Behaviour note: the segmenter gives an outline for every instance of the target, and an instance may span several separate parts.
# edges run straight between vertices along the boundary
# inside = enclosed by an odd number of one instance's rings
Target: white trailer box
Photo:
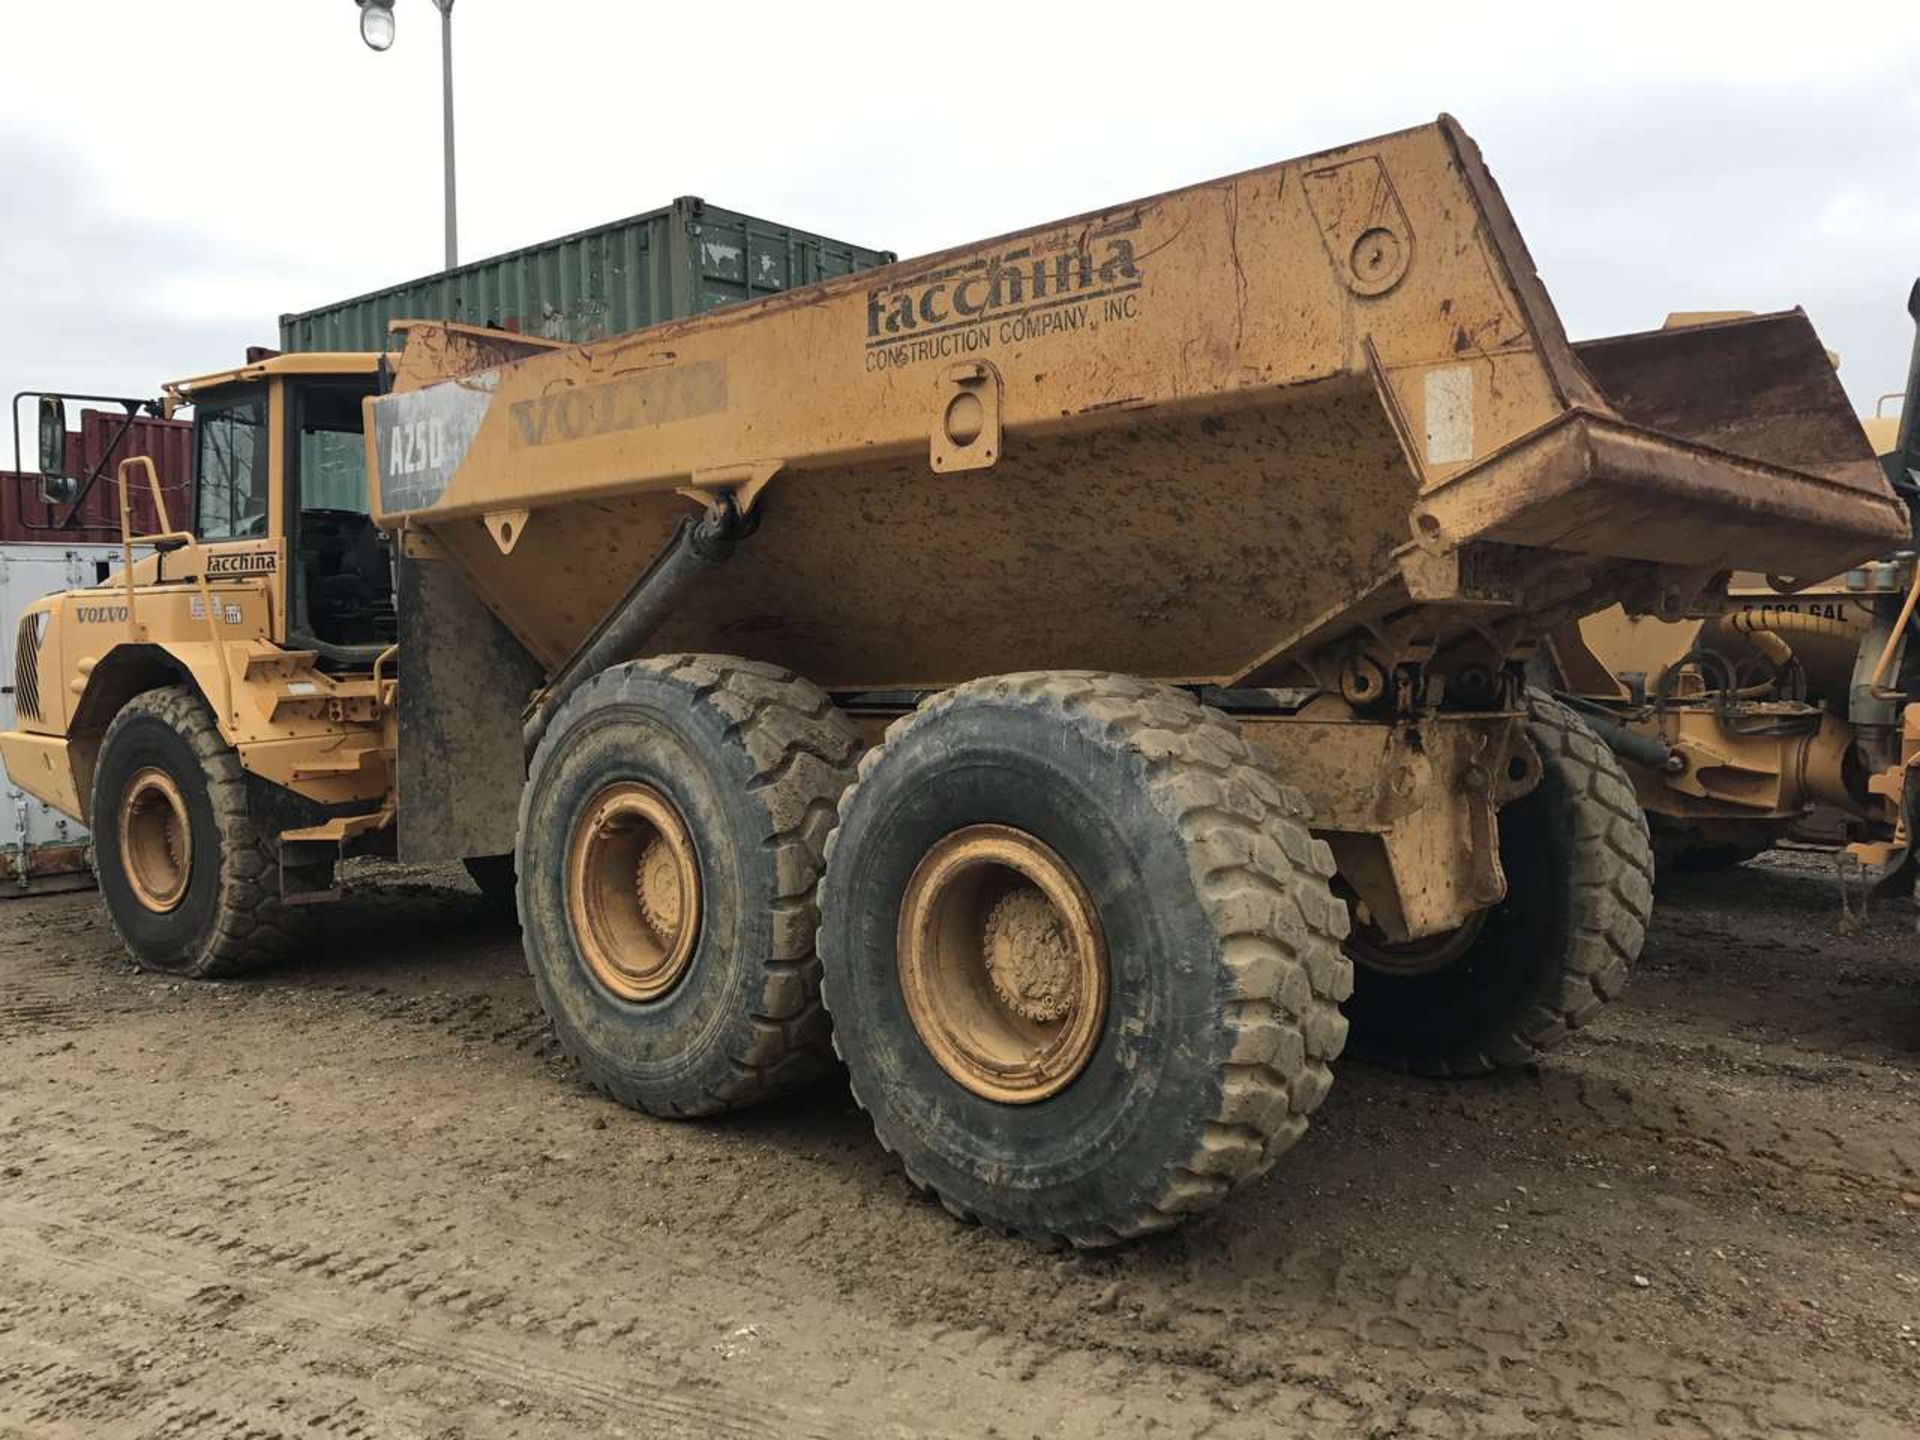
[[[16,662],[19,618],[26,605],[50,592],[97,585],[120,567],[123,553],[118,545],[90,543],[0,542],[0,725],[11,729],[15,721]],[[92,885],[89,838],[84,828],[13,785],[8,779],[0,825],[0,898]]]

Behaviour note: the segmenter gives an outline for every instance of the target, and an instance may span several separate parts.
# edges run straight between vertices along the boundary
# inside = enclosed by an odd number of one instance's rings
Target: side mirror
[[[67,436],[64,404],[59,397],[48,395],[38,398],[38,468],[45,476],[57,476],[66,474],[66,446]]]
[[[39,499],[46,504],[56,506],[71,505],[78,499],[79,488],[78,481],[73,477],[64,475],[42,474],[39,478],[38,489]]]

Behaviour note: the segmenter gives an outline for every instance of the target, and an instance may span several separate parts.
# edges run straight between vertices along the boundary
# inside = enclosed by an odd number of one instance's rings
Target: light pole
[[[454,121],[452,75],[451,14],[455,0],[432,0],[442,17],[444,182],[445,200],[445,265],[449,270],[457,266],[457,238]],[[360,9],[360,29],[363,40],[371,49],[381,53],[391,47],[395,36],[394,0],[355,0]]]

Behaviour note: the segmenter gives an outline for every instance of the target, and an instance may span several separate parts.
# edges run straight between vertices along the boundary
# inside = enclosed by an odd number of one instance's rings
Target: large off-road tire
[[[517,869],[523,944],[541,1002],[587,1081],[624,1103],[665,1117],[712,1114],[764,1099],[813,1077],[831,1065],[827,1018],[820,1004],[814,893],[839,794],[852,777],[858,737],[820,689],[773,666],[723,656],[673,655],[615,667],[595,677],[562,705],[535,755],[521,801]]]
[[[281,899],[277,841],[253,818],[242,768],[197,692],[186,685],[142,692],[122,707],[104,733],[96,766],[90,805],[96,876],[116,929],[137,963],[148,969],[197,978],[231,975],[279,958],[296,945],[306,929],[306,911]]]
[[[1538,691],[1529,693],[1527,731],[1544,769],[1538,787],[1499,812],[1500,852],[1508,883],[1507,896],[1456,935],[1394,948],[1358,929],[1348,947],[1356,963],[1353,995],[1347,1007],[1354,1054],[1398,1068],[1435,1076],[1473,1075],[1532,1062],[1584,1024],[1623,990],[1642,945],[1652,903],[1653,859],[1645,818],[1620,762],[1571,710]]]
[[[946,691],[893,725],[842,799],[821,888],[823,988],[855,1097],[911,1178],[957,1214],[1028,1234],[1097,1247],[1163,1228],[1215,1205],[1297,1141],[1328,1090],[1346,1027],[1337,1007],[1349,989],[1345,906],[1331,893],[1332,853],[1306,830],[1304,802],[1229,719],[1176,690],[1108,673],[1045,672],[989,678]]]

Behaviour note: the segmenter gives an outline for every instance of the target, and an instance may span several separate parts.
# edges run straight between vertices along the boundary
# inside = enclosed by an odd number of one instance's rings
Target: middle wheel
[[[665,1115],[704,1115],[762,1099],[815,1074],[830,1064],[814,947],[814,891],[835,802],[850,778],[857,737],[823,691],[777,668],[727,656],[669,656],[614,667],[595,677],[562,706],[535,755],[522,801],[517,868],[523,943],[539,996],[560,1040],[590,1082],[627,1104]]]
[[[856,1097],[912,1177],[960,1215],[1085,1246],[1111,1244],[1212,1206],[1298,1139],[1327,1090],[1346,1029],[1337,1007],[1352,979],[1341,949],[1347,913],[1328,888],[1333,856],[1306,831],[1304,804],[1230,720],[1182,692],[1124,676],[1051,671],[978,681],[941,694],[892,728],[843,799],[821,887],[823,991]]]

